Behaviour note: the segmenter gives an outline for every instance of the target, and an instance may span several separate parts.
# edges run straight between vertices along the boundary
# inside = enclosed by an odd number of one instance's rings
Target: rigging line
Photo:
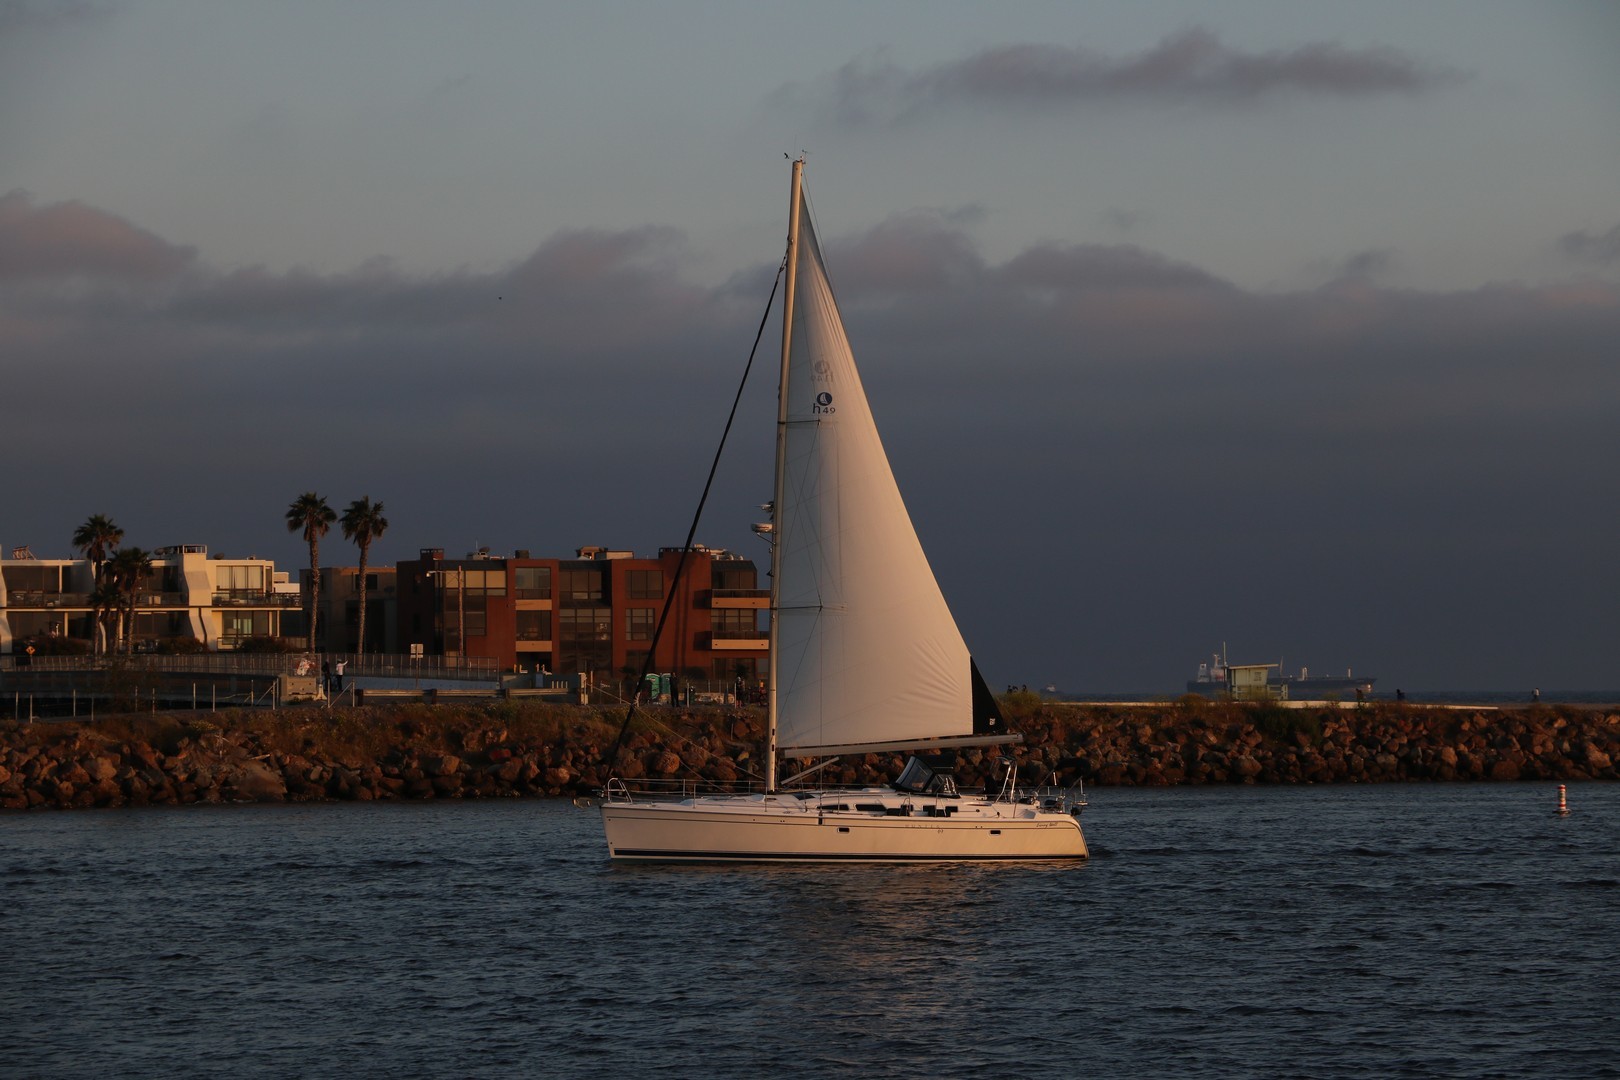
[[[688,738],[675,729],[649,713],[646,717],[648,723],[664,732],[678,742],[702,750],[712,758],[722,758],[724,755],[714,753],[692,739]],[[764,779],[762,775],[730,758],[731,765],[738,769],[744,778],[761,781]],[[682,765],[698,779],[703,779],[700,773],[683,758]]]
[[[741,379],[686,538],[677,566],[632,694],[632,699],[614,745],[602,762],[610,767],[614,763],[636,709],[636,698],[652,667],[658,646],[692,548],[692,543],[743,393],[787,263],[788,255],[784,254]]]

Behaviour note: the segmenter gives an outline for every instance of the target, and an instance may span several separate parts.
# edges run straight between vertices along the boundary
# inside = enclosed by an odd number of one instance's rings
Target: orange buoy
[[[1558,787],[1558,805],[1557,814],[1560,816],[1567,816],[1570,812],[1567,804],[1566,785],[1560,784]]]

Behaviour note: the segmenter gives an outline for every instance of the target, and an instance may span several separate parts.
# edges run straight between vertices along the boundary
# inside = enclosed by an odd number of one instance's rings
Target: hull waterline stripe
[[[833,862],[908,861],[962,862],[1059,860],[1070,861],[1088,861],[1088,856],[1071,854],[1029,855],[989,855],[975,856],[923,854],[809,853],[770,852],[750,853],[707,851],[671,851],[656,849],[620,849],[612,852],[612,857],[675,860],[728,861],[796,861]]]

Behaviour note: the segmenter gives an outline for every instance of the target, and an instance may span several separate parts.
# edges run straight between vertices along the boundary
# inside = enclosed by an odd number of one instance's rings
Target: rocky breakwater
[[[611,746],[624,715],[578,707],[497,703],[479,707],[403,706],[345,710],[287,709],[273,715],[251,712],[116,717],[96,723],[69,721],[0,724],[0,809],[119,807],[164,804],[556,796],[601,787],[610,775],[600,765],[603,748]],[[659,737],[636,731],[626,739],[613,774],[631,777],[675,778],[697,774],[722,784],[735,781],[758,739],[757,721],[721,714],[676,717],[685,733]]]
[[[109,718],[96,723],[69,721],[0,724],[0,808],[13,810],[165,804],[557,796],[600,788],[608,779],[703,780],[724,789],[754,780],[763,721],[757,710],[656,711],[635,721],[610,771],[600,762],[622,723],[623,713],[573,706],[499,702],[484,706],[395,705],[330,711],[319,708]],[[1029,703],[1011,710],[1011,726],[1025,734],[1023,745],[963,751],[956,771],[965,790],[997,782],[1004,757],[1018,763],[1020,782],[1104,785],[1259,784],[1620,779],[1620,713],[1559,707],[1494,712],[1379,705],[1355,710],[1307,710],[1191,701],[1144,708]],[[835,784],[877,784],[896,776],[905,759],[890,753],[840,759],[819,777]]]
[[[1353,709],[1291,709],[1275,706],[1192,702],[1155,709],[1041,707],[1020,723],[1030,746],[1018,756],[1065,784],[1076,779],[1099,785],[1262,784],[1620,779],[1620,714],[1566,707],[1479,711],[1382,705]]]

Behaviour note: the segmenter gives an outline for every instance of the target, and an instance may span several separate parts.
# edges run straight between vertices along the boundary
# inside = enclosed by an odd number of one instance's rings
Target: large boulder
[[[227,801],[238,802],[273,802],[285,800],[287,793],[286,782],[280,772],[255,759],[250,759],[231,764],[221,779],[220,788],[222,797]]]

